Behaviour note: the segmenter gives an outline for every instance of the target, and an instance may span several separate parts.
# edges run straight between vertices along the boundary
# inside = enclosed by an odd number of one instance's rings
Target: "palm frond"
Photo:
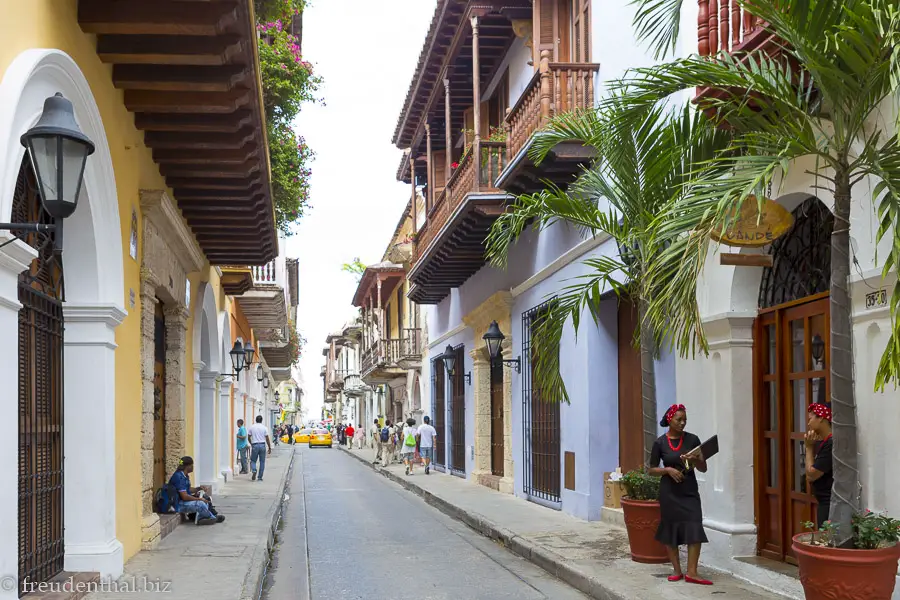
[[[651,51],[656,58],[660,59],[675,50],[680,28],[680,22],[683,0],[635,0],[631,3],[636,9],[633,24],[638,39],[649,43]]]

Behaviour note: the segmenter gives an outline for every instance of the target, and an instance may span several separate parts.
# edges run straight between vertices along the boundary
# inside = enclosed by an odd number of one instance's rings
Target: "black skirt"
[[[658,466],[661,460],[665,467],[672,467],[683,471],[684,479],[679,484],[666,474],[662,477],[660,485],[660,496],[661,520],[656,535],[656,540],[670,547],[674,547],[708,542],[702,522],[702,508],[697,479],[693,469],[685,471],[680,456],[700,445],[699,437],[685,432],[681,446],[673,439],[673,444],[678,450],[672,450],[665,435],[661,437],[655,442],[651,459],[651,466]]]

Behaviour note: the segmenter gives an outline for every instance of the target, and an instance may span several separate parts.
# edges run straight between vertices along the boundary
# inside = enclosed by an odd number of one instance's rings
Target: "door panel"
[[[796,563],[791,546],[791,537],[804,531],[802,523],[813,519],[815,502],[809,491],[804,468],[807,406],[813,401],[830,402],[827,373],[829,333],[829,299],[821,296],[806,303],[795,303],[766,310],[758,317],[755,328],[755,373],[754,397],[758,542],[759,553],[770,558]]]
[[[500,360],[492,361],[490,372],[491,388],[491,470],[493,475],[504,476],[504,422],[503,401],[504,365]]]

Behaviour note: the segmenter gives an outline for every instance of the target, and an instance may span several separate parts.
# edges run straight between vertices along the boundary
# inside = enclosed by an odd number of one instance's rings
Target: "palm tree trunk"
[[[830,513],[831,520],[839,526],[838,533],[840,543],[846,543],[852,535],[851,516],[861,508],[861,485],[859,481],[858,458],[858,438],[855,397],[853,382],[853,362],[851,304],[849,291],[850,257],[849,253],[851,194],[850,173],[849,168],[837,169],[835,176],[835,219],[831,242],[830,318],[831,329],[830,350],[830,375],[833,418],[833,468],[834,480]]]
[[[655,381],[655,371],[653,351],[654,345],[652,331],[646,318],[647,304],[646,300],[640,299],[638,305],[638,313],[640,332],[641,383],[644,461],[644,465],[649,465],[653,445],[658,436],[657,431],[657,415]]]

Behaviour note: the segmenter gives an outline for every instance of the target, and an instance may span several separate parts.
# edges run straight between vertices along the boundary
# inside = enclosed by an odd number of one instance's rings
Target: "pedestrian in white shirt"
[[[437,433],[436,429],[430,424],[430,416],[425,416],[423,425],[418,428],[419,442],[419,450],[420,454],[424,460],[425,466],[425,473],[427,476],[430,472],[430,465],[433,459],[434,451],[434,447],[436,443]]]
[[[406,466],[406,475],[412,475],[414,467],[414,457],[416,449],[417,428],[415,426],[415,420],[412,418],[408,418],[402,432],[401,441],[401,446],[400,455],[403,462]]]
[[[263,423],[263,419],[262,415],[257,415],[255,423],[247,430],[251,445],[251,480],[255,480],[262,481],[265,467],[266,455],[266,449],[268,446],[268,454],[271,454],[272,448],[268,429]],[[257,473],[257,459],[259,462],[259,469]]]

